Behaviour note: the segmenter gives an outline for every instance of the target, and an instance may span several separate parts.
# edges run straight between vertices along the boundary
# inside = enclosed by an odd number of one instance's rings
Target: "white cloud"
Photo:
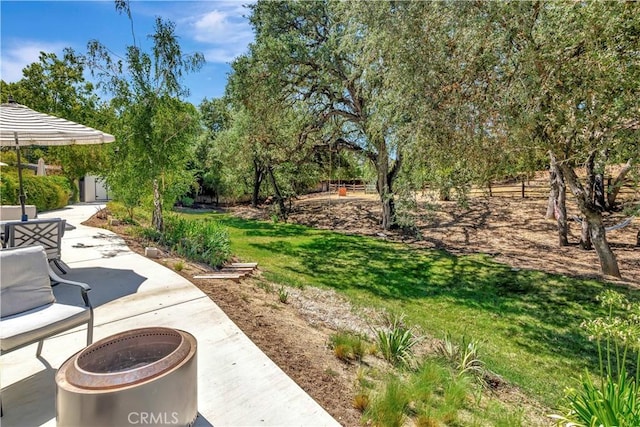
[[[203,12],[186,20],[191,37],[196,41],[202,44],[205,57],[208,62],[229,62],[247,50],[248,45],[252,42],[254,37],[252,29],[248,21],[243,15],[248,14],[248,10],[242,7],[242,3],[230,1],[222,2],[204,3],[214,8]]]
[[[60,54],[68,44],[26,40],[14,40],[10,41],[4,40],[2,50],[2,62],[0,68],[0,78],[6,82],[16,82],[22,78],[22,69],[32,63],[39,61],[40,52],[52,53]]]

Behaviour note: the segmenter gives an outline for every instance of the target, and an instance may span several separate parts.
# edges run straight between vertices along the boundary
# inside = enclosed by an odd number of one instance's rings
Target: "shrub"
[[[197,261],[200,261],[216,267],[221,265],[226,262],[230,255],[230,245],[228,231],[218,223],[214,221],[208,221],[190,220],[177,215],[167,215],[165,219],[165,231],[160,235],[155,234],[156,240],[170,248],[186,258]],[[151,238],[154,233],[149,233]]]
[[[187,207],[191,207],[193,206],[195,201],[193,198],[186,196],[185,196],[181,198],[181,202],[182,206]]]
[[[27,198],[25,203],[35,205],[38,211],[44,211],[62,208],[67,205],[72,193],[69,182],[66,178],[59,176],[36,176],[25,173],[23,177],[23,187]],[[3,172],[0,178],[0,199],[3,204],[8,204],[19,205],[19,181],[16,172]]]
[[[569,388],[566,393],[565,406],[560,413],[551,416],[560,425],[588,426],[595,425],[618,426],[640,426],[640,401],[639,397],[640,361],[640,304],[631,305],[624,296],[614,291],[608,290],[599,296],[602,305],[608,309],[608,316],[583,322],[582,325],[588,333],[591,340],[596,340],[598,349],[600,384],[595,383],[588,371],[580,377],[580,388]],[[636,351],[635,377],[626,372],[629,353]],[[614,315],[614,309],[623,311],[621,316]]]
[[[165,231],[163,235],[164,243],[184,257],[197,261],[201,261],[217,268],[229,259],[231,252],[231,248],[229,242],[229,232],[216,221],[205,221],[191,220],[175,215],[168,215],[165,219]]]

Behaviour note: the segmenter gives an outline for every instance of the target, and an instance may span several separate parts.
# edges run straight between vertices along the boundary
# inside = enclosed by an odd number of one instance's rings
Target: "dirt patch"
[[[583,251],[577,245],[580,230],[577,224],[571,224],[570,240],[575,244],[562,248],[558,247],[554,221],[544,219],[545,199],[489,198],[473,198],[467,207],[461,207],[452,202],[421,201],[421,209],[415,214],[417,234],[384,231],[379,227],[380,207],[375,196],[352,193],[346,197],[309,196],[298,199],[289,218],[290,222],[352,234],[361,234],[383,239],[402,241],[420,247],[444,249],[452,253],[488,253],[498,260],[516,268],[533,269],[572,276],[599,277],[597,256],[594,251]],[[240,282],[201,280],[192,276],[211,270],[208,266],[186,261],[171,254],[165,254],[156,261],[176,271],[207,294],[238,326],[268,356],[336,419],[344,426],[359,426],[361,413],[352,406],[356,391],[357,364],[339,362],[328,345],[329,336],[337,330],[345,329],[371,334],[371,321],[379,314],[374,312],[356,313],[346,300],[335,292],[308,287],[304,289],[282,288],[288,295],[286,304],[280,301],[278,290],[261,278],[259,273]],[[640,249],[635,247],[635,237],[640,220],[635,219],[629,226],[606,235],[618,259],[625,285],[640,286]],[[545,414],[550,411],[525,396],[520,390],[502,382],[495,392],[500,400],[524,408],[529,425],[549,424]],[[243,218],[270,219],[270,208],[253,209],[244,205],[227,209]],[[133,251],[144,253],[144,245],[127,234],[127,226],[108,226],[122,237]],[[94,216],[85,225],[106,227],[106,219]],[[622,215],[614,215],[606,220],[611,223],[621,221]],[[569,215],[578,214],[571,205]],[[433,342],[425,341],[425,347],[433,346]]]

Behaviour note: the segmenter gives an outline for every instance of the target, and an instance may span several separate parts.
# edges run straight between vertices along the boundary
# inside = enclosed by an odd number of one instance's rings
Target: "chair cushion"
[[[2,326],[0,329],[0,348],[3,353],[24,344],[34,342],[53,335],[89,321],[91,314],[89,308],[58,303],[54,303],[43,307],[39,307],[16,315],[2,318]]]
[[[0,317],[3,318],[55,302],[55,298],[52,291],[48,270],[48,263],[46,253],[41,246],[18,248],[0,250]]]

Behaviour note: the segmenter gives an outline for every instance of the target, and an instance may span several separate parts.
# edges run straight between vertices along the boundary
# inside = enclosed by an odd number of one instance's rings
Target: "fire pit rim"
[[[65,361],[64,378],[71,385],[82,389],[93,390],[106,390],[131,386],[148,381],[180,366],[190,354],[194,353],[196,349],[196,340],[190,333],[178,329],[166,327],[146,327],[123,331],[100,340],[80,351],[72,356],[73,362],[68,364]],[[175,349],[157,360],[141,366],[112,372],[95,372],[83,369],[78,362],[82,357],[108,347],[110,344],[135,339],[136,336],[150,337],[169,336],[179,338]]]

